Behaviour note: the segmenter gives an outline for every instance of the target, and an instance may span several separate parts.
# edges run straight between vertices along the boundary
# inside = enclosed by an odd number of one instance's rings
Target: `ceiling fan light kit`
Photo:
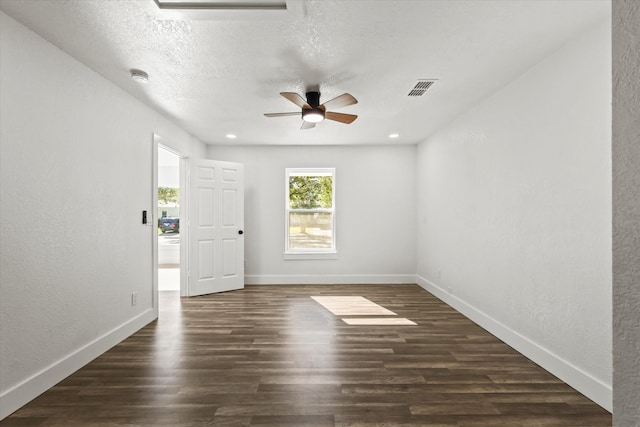
[[[279,94],[301,108],[301,113],[266,113],[265,117],[274,117],[291,116],[300,114],[303,121],[301,129],[312,129],[317,123],[327,119],[347,124],[351,123],[358,117],[356,115],[332,112],[326,109],[331,107],[338,108],[355,104],[358,102],[353,96],[347,93],[341,95],[323,104],[320,104],[320,92],[314,91],[310,91],[306,93],[306,100],[296,93],[290,92],[282,92]]]
[[[310,110],[303,110],[302,113],[302,119],[307,122],[316,123],[323,121],[325,118],[323,112],[314,110],[312,109],[308,109]]]

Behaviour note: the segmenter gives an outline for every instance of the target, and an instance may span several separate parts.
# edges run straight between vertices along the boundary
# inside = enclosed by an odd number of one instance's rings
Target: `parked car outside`
[[[170,218],[166,217],[168,218],[161,218],[159,221],[159,227],[162,233],[171,232],[179,232],[179,218]]]

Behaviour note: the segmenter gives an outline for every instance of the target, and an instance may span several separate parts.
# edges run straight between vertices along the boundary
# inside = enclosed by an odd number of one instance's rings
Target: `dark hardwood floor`
[[[160,319],[136,333],[1,422],[2,426],[351,426],[612,426],[610,414],[416,285],[343,285],[335,286],[248,286],[245,290],[181,300],[175,292],[161,292]],[[415,326],[349,326],[309,297],[321,295],[361,295],[419,324]]]

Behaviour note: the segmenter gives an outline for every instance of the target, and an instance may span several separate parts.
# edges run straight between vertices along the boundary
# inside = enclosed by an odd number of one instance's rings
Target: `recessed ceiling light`
[[[135,81],[146,84],[149,80],[149,78],[148,74],[144,71],[137,69],[131,69],[130,72],[131,78]]]
[[[233,134],[226,134],[226,137],[229,139],[233,139],[237,138],[237,135]]]
[[[389,134],[389,138],[394,139],[399,137],[399,134],[397,133],[391,133],[393,134]]]

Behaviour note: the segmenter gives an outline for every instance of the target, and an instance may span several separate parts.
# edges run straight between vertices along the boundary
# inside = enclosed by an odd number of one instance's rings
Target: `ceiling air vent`
[[[434,84],[436,80],[432,79],[420,79],[410,91],[407,95],[412,97],[421,96]]]

